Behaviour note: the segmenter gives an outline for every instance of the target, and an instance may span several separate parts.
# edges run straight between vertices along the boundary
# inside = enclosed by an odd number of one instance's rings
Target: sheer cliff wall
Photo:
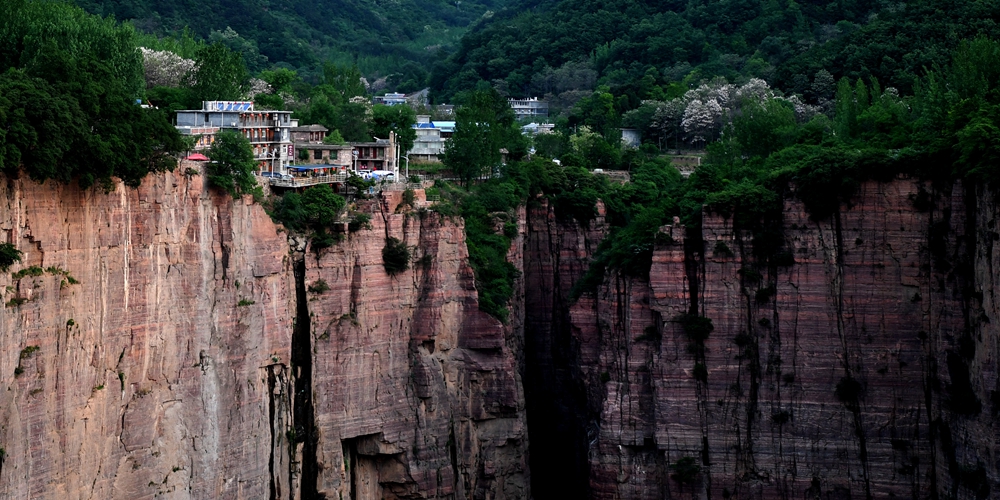
[[[726,217],[706,212],[701,230],[664,226],[648,278],[611,276],[597,292],[573,301],[569,295],[607,231],[602,215],[585,227],[555,217],[543,199],[522,210],[509,258],[522,271],[506,326],[479,311],[462,222],[430,212],[395,213],[394,194],[375,209],[371,228],[349,233],[331,248],[316,253],[275,227],[259,205],[206,190],[202,176],[152,175],[138,190],[119,186],[111,193],[6,178],[0,185],[0,238],[24,251],[23,261],[0,275],[0,382],[0,497],[19,498],[578,498],[990,498],[1000,491],[997,469],[998,300],[997,201],[973,187],[940,189],[908,179],[862,185],[854,200],[827,219],[812,220],[799,200],[787,198],[779,232],[782,246],[762,260],[752,232],[737,230]],[[382,251],[389,236],[405,242],[412,254],[409,270],[389,275],[383,265]],[[702,338],[682,319],[707,317],[715,328]]]
[[[152,175],[136,190],[119,185],[112,193],[7,178],[0,182],[0,239],[14,243],[23,253],[23,262],[0,276],[5,306],[0,312],[0,443],[0,498],[147,498],[167,494],[177,498],[265,498],[290,494],[288,452],[280,443],[288,424],[290,404],[286,388],[294,300],[287,245],[260,207],[206,190],[202,176]],[[17,279],[10,274],[31,266],[52,269]]]
[[[529,498],[527,437],[519,370],[520,332],[517,304],[509,326],[479,312],[462,223],[430,213],[378,215],[392,210],[400,193],[389,193],[382,211],[375,210],[371,228],[348,234],[336,246],[315,253],[273,223],[259,204],[230,198],[206,187],[203,175],[177,173],[149,176],[138,190],[119,185],[112,193],[6,178],[0,185],[0,239],[17,245],[24,260],[1,275],[0,346],[0,472],[0,498],[229,498],[234,499]],[[382,250],[390,234],[411,246],[411,269],[391,276],[383,268]],[[330,289],[319,292],[315,285],[322,279]]]
[[[597,498],[988,498],[1000,491],[997,469],[997,320],[997,206],[988,194],[967,195],[960,186],[940,191],[910,179],[886,183],[865,182],[852,203],[825,220],[813,221],[798,199],[785,199],[781,257],[762,261],[753,255],[753,234],[734,230],[728,218],[706,212],[701,234],[675,225],[661,229],[672,243],[657,245],[649,278],[611,277],[598,292],[571,303],[563,295],[587,268],[582,264],[599,238],[600,218],[587,230],[572,222],[555,221],[545,207],[529,213],[526,273],[528,354],[540,363],[525,377],[534,458],[557,455],[559,449],[573,450],[574,464],[544,462],[532,469],[564,474],[582,494]],[[715,328],[702,343],[681,321],[696,316],[709,318]],[[535,438],[536,424],[548,427],[545,438]],[[564,417],[549,420],[545,412],[560,412]]]
[[[320,280],[331,288],[321,293],[308,292],[315,426],[315,477],[303,480],[328,498],[469,498],[528,499],[528,445],[523,396],[516,354],[519,342],[516,320],[508,327],[479,310],[473,273],[469,266],[462,222],[427,212],[373,216],[372,227],[349,234],[346,240],[318,254],[306,253],[305,284],[315,290]],[[388,236],[398,238],[411,248],[411,268],[390,276],[384,269],[382,251]]]

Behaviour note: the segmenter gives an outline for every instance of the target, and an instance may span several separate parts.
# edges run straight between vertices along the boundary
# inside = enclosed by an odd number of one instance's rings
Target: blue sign
[[[239,112],[251,110],[253,104],[252,102],[244,101],[216,101],[213,103],[215,111],[232,111]]]

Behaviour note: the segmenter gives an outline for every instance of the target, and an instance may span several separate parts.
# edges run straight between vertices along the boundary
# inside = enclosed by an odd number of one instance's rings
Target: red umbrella
[[[209,161],[209,158],[204,155],[200,153],[196,153],[191,155],[186,158],[187,160],[200,161]]]

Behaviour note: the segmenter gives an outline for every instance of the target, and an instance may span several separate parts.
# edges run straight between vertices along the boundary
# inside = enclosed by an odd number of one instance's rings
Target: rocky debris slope
[[[282,441],[290,423],[290,401],[287,387],[294,294],[287,244],[258,204],[230,199],[205,188],[203,177],[169,173],[151,176],[137,190],[118,185],[112,193],[6,178],[0,185],[0,240],[12,242],[23,252],[23,262],[0,276],[4,307],[0,312],[0,440],[0,498],[151,498],[160,495],[182,498],[281,498],[289,496],[289,451]]]
[[[314,414],[313,430],[303,429],[303,493],[313,490],[330,498],[528,498],[528,447],[523,398],[514,347],[519,341],[513,330],[480,312],[462,224],[432,212],[374,215],[371,228],[347,234],[346,240],[318,253],[306,252],[304,278],[307,300]],[[382,262],[387,237],[398,238],[411,249],[410,269],[389,275]]]
[[[582,275],[581,261],[595,238],[571,222],[554,224],[545,210],[530,213],[528,248],[538,247],[540,263],[526,262],[526,291],[540,290],[551,306],[528,311],[527,342],[551,362],[549,380],[571,389],[549,406],[575,410],[576,421],[562,421],[563,443],[586,462],[574,469],[588,495],[597,498],[719,497],[724,498],[988,498],[1000,490],[997,472],[997,333],[996,271],[1000,266],[993,243],[997,238],[995,202],[988,195],[967,195],[959,186],[942,191],[905,178],[891,183],[863,183],[852,205],[819,222],[811,219],[799,200],[787,199],[777,245],[765,248],[768,234],[735,230],[726,217],[706,213],[702,234],[689,234],[679,225],[662,229],[673,243],[658,245],[648,280],[614,276],[594,295],[573,303],[548,300],[556,287],[565,290]],[[540,417],[531,392],[543,382],[526,377],[532,433]],[[533,437],[533,456],[556,452]]]

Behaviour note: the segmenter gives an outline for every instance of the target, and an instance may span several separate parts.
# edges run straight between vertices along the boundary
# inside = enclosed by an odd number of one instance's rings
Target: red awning
[[[198,161],[209,161],[209,158],[204,155],[200,153],[196,153],[191,155],[186,158],[187,160]]]

